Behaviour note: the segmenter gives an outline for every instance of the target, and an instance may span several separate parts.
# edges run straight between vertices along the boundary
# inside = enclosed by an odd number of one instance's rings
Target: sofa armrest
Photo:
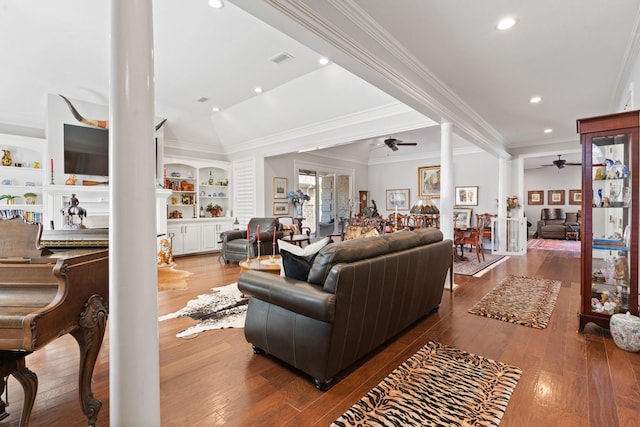
[[[536,233],[538,238],[542,238],[542,228],[545,224],[545,221],[543,220],[538,220],[537,223]]]
[[[316,286],[306,282],[257,271],[245,271],[238,279],[238,288],[244,294],[281,307],[296,313],[321,321],[332,323],[335,315],[335,295],[327,292]]]

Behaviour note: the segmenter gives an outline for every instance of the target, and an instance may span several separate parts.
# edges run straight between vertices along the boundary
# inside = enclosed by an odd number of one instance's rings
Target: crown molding
[[[323,121],[254,139],[235,145],[228,150],[226,154],[236,154],[240,152],[254,150],[265,151],[270,155],[282,154],[288,152],[324,148],[380,135],[380,133],[389,133],[405,131],[437,125],[437,123],[428,118],[417,113],[409,107],[399,102],[396,102]]]

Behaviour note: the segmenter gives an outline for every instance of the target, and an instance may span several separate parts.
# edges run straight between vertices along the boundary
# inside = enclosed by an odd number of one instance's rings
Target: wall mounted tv
[[[109,166],[109,135],[107,129],[96,128],[64,124],[64,174],[108,176]]]

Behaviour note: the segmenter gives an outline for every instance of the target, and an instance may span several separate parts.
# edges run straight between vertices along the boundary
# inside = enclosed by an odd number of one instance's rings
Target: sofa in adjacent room
[[[303,264],[307,261],[309,270],[305,281],[254,271],[246,271],[238,278],[238,288],[250,298],[245,324],[245,338],[252,344],[256,353],[266,352],[315,378],[316,387],[321,390],[330,389],[335,375],[367,355],[419,319],[438,309],[442,297],[446,276],[452,262],[452,240],[443,240],[442,232],[434,228],[425,228],[412,231],[402,231],[379,236],[338,242],[326,245],[315,254],[298,261]]]
[[[567,230],[577,232],[579,236],[582,218],[581,217],[581,211],[565,213],[563,209],[559,208],[542,208],[541,213],[539,222],[538,220],[536,233],[538,238],[549,239],[563,239],[567,238]]]

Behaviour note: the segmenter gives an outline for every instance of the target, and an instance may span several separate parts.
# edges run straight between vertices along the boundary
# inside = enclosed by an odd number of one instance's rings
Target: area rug
[[[511,275],[506,278],[472,307],[468,311],[469,313],[530,327],[542,329],[546,328],[554,308],[561,285],[561,281]]]
[[[228,328],[243,328],[247,309],[248,299],[241,294],[237,287],[237,283],[233,283],[227,286],[212,288],[212,294],[199,295],[197,299],[188,301],[185,307],[175,312],[159,317],[159,321],[163,321],[183,317],[189,317],[200,322],[176,334],[176,337],[181,338],[190,339],[195,337],[200,333],[208,330]]]
[[[336,427],[353,426],[498,426],[522,372],[519,368],[469,353],[435,342],[430,342],[397,368],[331,425]]]
[[[187,279],[194,274],[190,272],[176,269],[174,264],[170,265],[158,266],[157,270],[158,282],[158,291],[175,290],[182,290],[187,289]]]
[[[547,239],[530,239],[527,243],[527,250],[536,249],[558,251],[581,252],[581,242],[573,240]]]
[[[476,275],[486,269],[495,267],[499,262],[503,262],[508,258],[503,255],[495,255],[485,252],[484,262],[478,262],[475,252],[465,253],[466,261],[458,261],[454,262],[454,274],[473,276]]]

